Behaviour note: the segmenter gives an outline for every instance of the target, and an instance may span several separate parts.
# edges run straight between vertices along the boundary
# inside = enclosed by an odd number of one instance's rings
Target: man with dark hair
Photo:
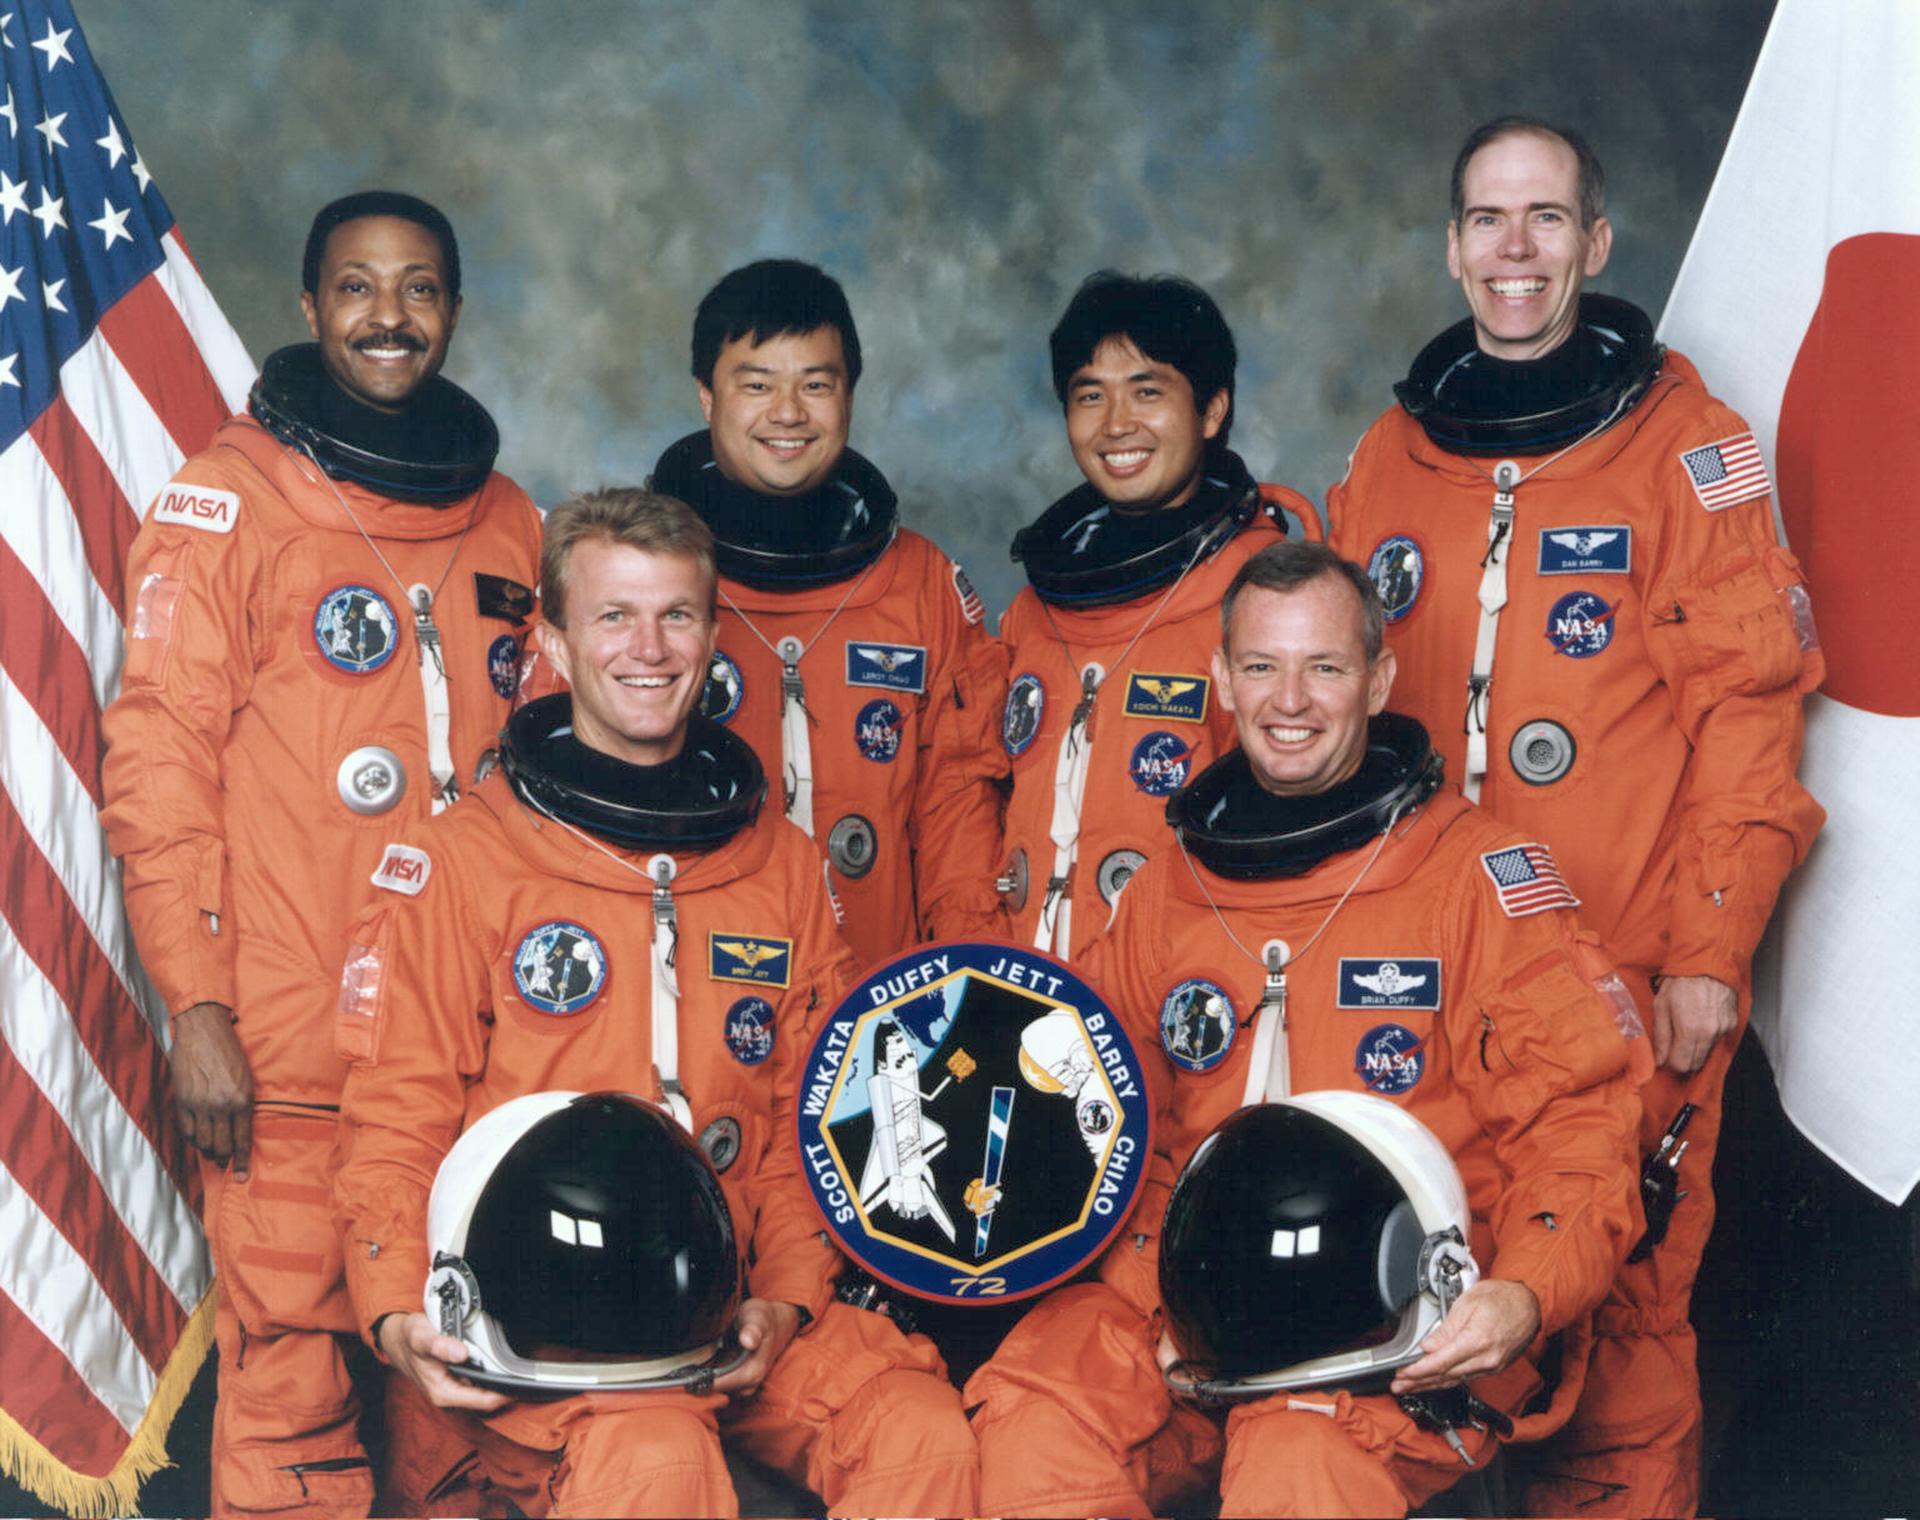
[[[1440,769],[1421,725],[1386,710],[1396,657],[1381,645],[1378,600],[1363,571],[1318,544],[1274,543],[1244,562],[1226,586],[1210,669],[1240,741],[1177,793],[1166,812],[1173,833],[1133,878],[1086,962],[1141,1050],[1157,1044],[1155,1156],[1141,1202],[1092,1280],[1055,1291],[1024,1319],[965,1389],[982,1455],[982,1503],[989,1514],[1142,1516],[1186,1512],[1201,1485],[1218,1481],[1220,1515],[1399,1515],[1461,1479],[1506,1436],[1532,1437],[1542,1420],[1518,1420],[1542,1385],[1543,1336],[1577,1324],[1603,1294],[1634,1232],[1631,1055],[1606,958],[1580,929],[1548,853],[1440,786]],[[1480,1279],[1387,1343],[1391,1261],[1355,1249],[1370,1221],[1324,1210],[1331,1188],[1260,1194],[1261,1176],[1244,1176],[1249,1254],[1187,1270],[1168,1193],[1203,1141],[1242,1109],[1308,1094],[1373,1104],[1403,1132],[1425,1124],[1465,1185],[1456,1219]],[[1178,1293],[1189,1303],[1209,1297],[1220,1328],[1256,1357],[1285,1342],[1297,1353],[1228,1370],[1181,1366],[1160,1333]],[[1232,1305],[1237,1264],[1294,1254],[1353,1268],[1340,1282],[1308,1281],[1291,1304]],[[1400,1257],[1447,1248],[1432,1235],[1402,1242]],[[1212,1408],[1175,1400],[1201,1377]]]
[[[976,1455],[955,1393],[931,1342],[835,1295],[842,1260],[828,1243],[800,1173],[791,1122],[805,1051],[853,977],[810,842],[763,806],[767,777],[742,738],[696,713],[716,638],[713,539],[683,502],[636,489],[579,495],[548,514],[540,644],[570,689],[523,705],[502,732],[502,764],[454,814],[391,835],[374,897],[349,934],[334,1041],[351,1068],[343,1097],[341,1163],[333,1191],[362,1333],[439,1407],[455,1412],[491,1479],[528,1514],[695,1515],[737,1514],[722,1437],[818,1492],[832,1514],[969,1514],[978,1510]],[[702,1384],[682,1343],[653,1342],[654,1366],[616,1368],[608,1339],[595,1369],[579,1343],[510,1348],[568,1381],[560,1398],[479,1385],[461,1376],[473,1353],[423,1311],[441,1202],[433,1179],[456,1140],[518,1097],[553,1090],[630,1092],[666,1111],[711,1161],[733,1222],[746,1284],[732,1324],[746,1359]],[[505,1301],[541,1291],[532,1267],[526,1280],[479,1285]],[[671,1305],[641,1304],[641,1337],[664,1333]],[[544,1211],[524,1223],[542,1236],[552,1228]],[[667,1210],[645,1227],[674,1228]]]
[[[1472,133],[1457,162],[1446,255],[1469,315],[1424,348],[1328,498],[1334,545],[1367,565],[1382,593],[1407,710],[1428,725],[1467,794],[1551,844],[1649,1018],[1659,1071],[1644,1092],[1648,1230],[1600,1314],[1586,1393],[1534,1513],[1691,1514],[1697,1501],[1700,1408],[1688,1298],[1712,1219],[1711,1178],[1722,1082],[1748,1014],[1749,962],[1784,878],[1809,847],[1824,814],[1796,780],[1803,696],[1823,674],[1802,572],[1775,535],[1766,470],[1747,424],[1708,393],[1690,362],[1656,344],[1648,317],[1630,304],[1582,290],[1606,265],[1612,242],[1599,163],[1576,135],[1530,118],[1500,118]]]
[[[380,191],[333,202],[314,219],[300,301],[314,340],[270,355],[243,416],[230,419],[157,497],[130,551],[127,657],[121,693],[105,717],[104,820],[124,867],[127,904],[143,962],[167,1003],[176,1118],[203,1156],[204,1217],[221,1288],[216,1319],[221,1374],[214,1432],[214,1513],[366,1514],[373,1486],[356,1429],[357,1403],[336,1337],[354,1330],[324,1188],[345,1064],[331,1054],[332,988],[356,897],[379,863],[384,815],[423,817],[452,803],[481,767],[509,707],[533,609],[540,529],[535,506],[493,467],[499,435],[481,404],[439,375],[459,313],[457,248],[444,216],[416,198]],[[400,1460],[428,1461],[436,1446],[400,1413],[388,1422]]]
[[[1085,480],[1016,536],[1011,549],[1030,579],[1002,620],[1011,679],[1000,735],[1013,769],[999,884],[1018,938],[1071,959],[1099,932],[1121,887],[1162,838],[1164,801],[1232,740],[1232,721],[1215,699],[1207,664],[1220,594],[1242,562],[1284,530],[1281,505],[1317,522],[1305,500],[1284,488],[1259,485],[1226,443],[1232,417],[1236,351],[1230,328],[1206,291],[1178,277],[1136,278],[1102,270],[1084,281],[1050,337],[1052,374],[1064,412],[1068,444]]]
[[[693,324],[692,371],[707,428],[669,446],[655,468],[651,485],[690,503],[716,534],[722,614],[703,710],[747,739],[775,780],[787,816],[813,838],[825,857],[829,890],[847,938],[863,961],[877,960],[923,938],[995,934],[1001,921],[991,884],[1003,764],[993,732],[1006,691],[1002,654],[981,626],[983,609],[963,571],[928,540],[901,525],[895,494],[880,470],[847,446],[862,349],[840,284],[813,265],[776,258],[731,271],[702,299]]]

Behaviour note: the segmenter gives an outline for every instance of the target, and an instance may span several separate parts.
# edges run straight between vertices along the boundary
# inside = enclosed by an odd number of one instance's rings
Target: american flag
[[[1481,862],[1493,883],[1503,911],[1510,917],[1520,917],[1558,907],[1576,908],[1580,901],[1569,888],[1546,845],[1530,842],[1481,855]]]
[[[101,713],[117,688],[121,666],[124,563],[143,506],[245,395],[254,367],[193,267],[168,209],[95,67],[68,0],[7,0],[0,13],[4,138],[0,143],[0,780],[0,1296],[0,1466],[52,1504],[75,1514],[129,1513],[143,1475],[165,1463],[164,1433],[211,1339],[211,1269],[195,1215],[197,1176],[162,1102],[164,1016],[137,962],[121,900],[119,872],[99,828]]]
[[[1708,511],[1716,511],[1768,493],[1771,488],[1758,444],[1753,433],[1748,431],[1680,454],[1680,458],[1699,501]]]

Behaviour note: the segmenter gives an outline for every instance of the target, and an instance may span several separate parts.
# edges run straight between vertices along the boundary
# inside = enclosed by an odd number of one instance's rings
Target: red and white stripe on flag
[[[121,901],[119,872],[99,825],[102,712],[120,679],[125,558],[145,503],[244,397],[254,367],[202,282],[93,61],[67,0],[11,0],[0,19],[9,136],[0,141],[0,600],[0,1072],[0,1112],[7,1116],[0,1156],[0,1466],[52,1504],[74,1514],[128,1513],[144,1475],[165,1463],[164,1433],[211,1338],[210,1264],[196,1218],[198,1176],[162,1105],[164,1014],[140,968]]]
[[[1830,815],[1808,861],[1789,882],[1756,975],[1754,1025],[1769,1053],[1784,1109],[1806,1136],[1868,1187],[1897,1202],[1920,1180],[1920,1054],[1909,1029],[1914,927],[1920,920],[1920,791],[1912,783],[1920,738],[1920,669],[1906,631],[1920,579],[1920,406],[1920,136],[1920,7],[1909,0],[1781,0],[1662,324],[1661,337],[1697,361],[1709,384],[1752,422],[1762,448],[1773,457],[1785,529],[1807,572],[1828,670],[1825,687],[1809,701],[1802,778]]]

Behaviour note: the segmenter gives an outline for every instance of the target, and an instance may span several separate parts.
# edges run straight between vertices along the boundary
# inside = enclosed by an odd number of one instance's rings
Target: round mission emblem
[[[606,985],[607,961],[603,945],[589,929],[570,921],[549,921],[527,932],[515,953],[512,964],[515,986],[526,1003],[543,1012],[558,1016],[577,1014],[594,1001]]]
[[[738,711],[743,695],[743,680],[739,667],[729,655],[715,649],[703,687],[699,705],[702,715],[721,724],[727,724]]]
[[[1031,745],[1038,732],[1044,705],[1044,691],[1039,676],[1023,672],[1011,685],[1003,714],[1003,744],[1010,757],[1018,757]]]
[[[1224,1060],[1233,1042],[1239,1021],[1228,992],[1216,982],[1203,978],[1188,978],[1177,983],[1164,997],[1160,1014],[1160,1029],[1163,1048],[1176,1067],[1196,1074],[1211,1071]]]
[[[961,1304],[1002,1302],[1043,1292],[1094,1259],[1119,1230],[1139,1193],[1151,1152],[1150,1105],[1138,1055],[1099,995],[1060,959],[1000,943],[954,941],[928,945],[880,965],[849,992],[820,1029],[803,1068],[798,1107],[800,1153],[815,1202],[843,1249],[875,1275],[918,1297]]]
[[[1417,599],[1424,580],[1424,563],[1419,547],[1410,537],[1394,534],[1383,541],[1372,551],[1367,564],[1367,574],[1374,584],[1382,602],[1386,621],[1394,623],[1410,611]]]
[[[375,672],[388,664],[398,644],[398,631],[392,607],[378,591],[364,585],[349,584],[328,592],[316,609],[313,626],[315,639],[321,655],[335,668],[354,674]]]

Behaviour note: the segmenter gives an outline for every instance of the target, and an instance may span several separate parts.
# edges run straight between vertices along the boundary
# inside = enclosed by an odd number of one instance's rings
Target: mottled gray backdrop
[[[1562,117],[1586,129],[1611,171],[1617,254],[1602,285],[1659,313],[1739,103],[1772,0],[1455,0],[1093,5],[1083,0],[819,0],[813,3],[413,0],[76,0],[81,20],[131,129],[217,295],[256,358],[304,334],[296,304],[299,256],[312,211],[332,195],[379,184],[418,192],[446,208],[461,237],[467,301],[448,371],[496,413],[506,467],[546,506],[577,486],[638,480],[665,444],[698,422],[686,352],[694,303],[732,265],[772,253],[820,261],[846,283],[868,353],[853,439],[899,487],[907,518],[964,560],[996,612],[1018,584],[1004,547],[1015,528],[1077,479],[1048,382],[1044,337],[1079,279],[1098,266],[1187,273],[1214,292],[1242,347],[1235,442],[1256,473],[1320,496],[1418,344],[1460,313],[1442,261],[1447,171],[1458,140],[1480,118],[1515,109]]]

